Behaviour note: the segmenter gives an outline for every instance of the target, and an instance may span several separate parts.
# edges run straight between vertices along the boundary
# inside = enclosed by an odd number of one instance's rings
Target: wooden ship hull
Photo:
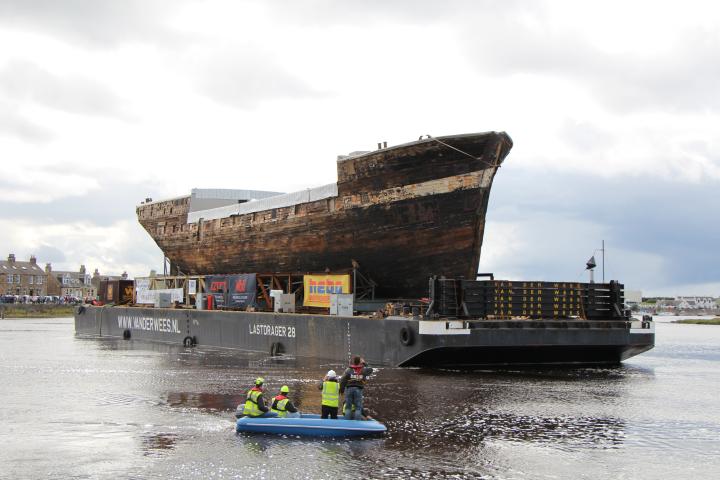
[[[252,201],[243,205],[244,210],[219,216],[214,211],[191,212],[191,196],[142,204],[137,209],[138,219],[171,262],[173,272],[192,275],[234,273],[342,271],[356,265],[377,284],[376,294],[385,298],[416,298],[427,296],[428,278],[432,275],[474,279],[478,268],[489,195],[495,173],[512,147],[512,139],[502,131],[431,138],[339,159],[337,164],[338,180],[331,193],[318,199],[309,198],[292,203],[277,203],[279,207],[253,210]],[[273,205],[273,197],[256,205]]]

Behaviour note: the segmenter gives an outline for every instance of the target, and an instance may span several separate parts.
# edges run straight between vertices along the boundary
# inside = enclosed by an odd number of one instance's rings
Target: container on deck
[[[353,302],[353,294],[330,294],[330,315],[347,316],[353,316],[353,311],[354,307]]]
[[[275,295],[273,305],[274,303],[274,312],[279,313],[295,313],[296,302],[294,293],[287,294],[282,292]]]
[[[99,300],[106,304],[111,303],[118,305],[128,304],[133,302],[134,281],[130,280],[101,280],[98,289]]]

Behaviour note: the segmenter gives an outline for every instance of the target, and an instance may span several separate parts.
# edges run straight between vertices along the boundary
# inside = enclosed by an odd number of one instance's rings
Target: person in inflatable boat
[[[347,421],[351,419],[360,420],[363,408],[363,391],[369,376],[373,373],[373,369],[369,367],[363,358],[359,356],[354,356],[353,361],[345,371],[340,381],[340,392],[345,394],[344,411],[344,417]]]
[[[271,406],[271,411],[276,413],[278,417],[285,418],[285,417],[294,418],[301,417],[297,409],[292,402],[287,396],[290,391],[288,385],[283,385],[280,390],[280,393],[273,398]]]
[[[276,417],[279,415],[273,411],[265,404],[264,397],[264,380],[262,377],[258,377],[255,382],[255,386],[247,392],[246,400],[243,411],[243,415],[251,417]]]
[[[370,414],[369,410],[363,407],[362,411],[361,420],[373,420],[373,417],[370,416]],[[352,411],[351,417],[355,417],[355,406],[353,405],[351,412]],[[346,408],[344,404],[343,405],[343,411],[342,413],[343,417],[345,416]]]
[[[339,403],[339,388],[338,379],[335,370],[329,370],[321,383],[319,383],[318,388],[322,391],[321,408],[321,418],[325,419],[329,418],[337,420]]]

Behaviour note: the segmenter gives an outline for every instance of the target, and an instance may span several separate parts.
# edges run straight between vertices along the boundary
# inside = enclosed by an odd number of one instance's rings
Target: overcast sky
[[[720,11],[715,2],[407,1],[377,0],[349,2],[331,1],[0,0],[0,255],[14,254],[23,261],[33,254],[56,269],[75,270],[82,264],[106,274],[146,275],[151,268],[162,270],[162,253],[137,222],[134,209],[145,197],[160,198],[189,194],[191,188],[239,188],[292,191],[336,181],[336,155],[375,147],[377,142],[404,143],[424,134],[441,135],[495,130],[508,132],[516,144],[494,180],[480,269],[504,279],[585,281],[584,262],[606,241],[606,275],[646,294],[720,294]]]

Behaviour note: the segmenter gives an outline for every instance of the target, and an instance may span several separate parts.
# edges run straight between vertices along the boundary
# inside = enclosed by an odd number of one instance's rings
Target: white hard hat
[[[327,373],[327,377],[332,378],[337,376],[335,371],[333,370],[329,370]]]

